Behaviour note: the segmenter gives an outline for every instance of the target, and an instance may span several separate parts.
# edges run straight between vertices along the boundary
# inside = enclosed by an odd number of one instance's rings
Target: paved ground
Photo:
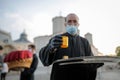
[[[98,69],[98,71],[96,80],[120,80],[120,70],[115,70],[117,69],[113,70],[115,69],[112,70],[104,71],[104,69],[100,69],[102,68]],[[45,67],[41,67],[37,68],[37,69],[35,73],[35,80],[50,80],[50,72],[51,68]],[[7,80],[19,80],[20,74],[20,72],[11,72],[7,74],[6,79]]]
[[[13,75],[7,75],[6,80],[19,80],[19,74],[15,74]],[[35,80],[46,80],[47,79],[48,80],[50,79],[46,76],[39,75],[35,75]],[[45,79],[45,78],[46,78],[46,79]]]
[[[35,80],[50,80],[50,72],[51,68],[45,67],[41,67],[37,68],[37,69],[35,73]],[[20,80],[20,72],[12,71],[8,73],[6,77],[6,80]]]
[[[102,73],[99,77],[98,75],[96,80],[120,80],[119,78],[120,74],[120,73],[116,72],[104,72],[106,73]],[[35,74],[35,80],[49,80],[50,78],[49,79],[49,74]],[[10,73],[8,73],[7,78],[6,76],[6,80],[19,80],[19,75],[21,74],[17,73],[16,74]],[[47,75],[47,76],[46,77],[46,75]]]

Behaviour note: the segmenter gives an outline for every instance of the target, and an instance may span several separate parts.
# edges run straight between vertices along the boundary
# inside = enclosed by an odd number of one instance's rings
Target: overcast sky
[[[13,41],[14,40],[18,39],[20,35],[23,31],[25,28],[27,35],[28,33],[28,39],[32,41],[33,38],[38,36],[51,35],[52,33],[52,18],[61,14],[63,16],[65,16],[70,13],[75,13],[79,16],[80,20],[80,25],[79,27],[80,31],[80,35],[84,37],[84,35],[88,32],[90,32],[93,36],[93,43],[96,48],[101,52],[107,54],[115,53],[115,50],[117,46],[120,46],[120,1],[118,0],[0,0],[0,29],[2,29],[6,31],[11,33],[12,37]]]

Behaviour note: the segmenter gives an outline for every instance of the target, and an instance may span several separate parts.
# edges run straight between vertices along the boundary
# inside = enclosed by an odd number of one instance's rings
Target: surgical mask
[[[77,34],[78,27],[73,25],[68,25],[66,26],[66,30],[69,34],[73,35]]]
[[[32,52],[32,49],[27,49],[31,52]]]
[[[34,54],[36,53],[34,50],[30,49],[27,49]]]

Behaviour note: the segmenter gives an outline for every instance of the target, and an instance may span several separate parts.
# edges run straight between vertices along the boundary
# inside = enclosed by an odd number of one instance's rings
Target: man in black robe
[[[62,59],[64,55],[65,56],[68,56],[70,58],[84,56],[93,56],[93,54],[91,50],[91,48],[89,44],[88,40],[80,36],[79,35],[78,33],[79,29],[78,31],[79,23],[79,19],[77,15],[73,13],[70,14],[69,13],[65,19],[65,21],[66,33],[60,34],[55,36],[51,38],[49,42],[45,47],[41,48],[40,52],[39,53],[39,57],[44,66],[48,66],[52,64],[55,60]],[[62,40],[62,36],[68,36],[68,48],[61,48]],[[53,68],[52,70],[54,70]]]
[[[34,72],[36,71],[38,64],[38,59],[36,54],[34,53],[36,53],[35,50],[35,48],[36,50],[35,45],[31,44],[29,46],[28,44],[28,49],[32,54],[33,52],[33,58],[30,68],[25,68],[23,72],[22,70],[20,77],[20,80],[34,80]]]

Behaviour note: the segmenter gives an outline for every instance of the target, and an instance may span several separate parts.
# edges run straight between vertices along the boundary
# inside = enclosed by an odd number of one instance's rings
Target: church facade
[[[12,51],[17,50],[22,50],[27,49],[28,44],[29,44],[33,43],[31,42],[27,39],[27,33],[26,35],[25,30],[22,34],[21,32],[20,38],[14,41],[12,40],[11,35],[11,34],[3,30],[0,30],[0,46],[1,44],[4,48],[3,54],[5,54],[3,55],[7,54]]]

